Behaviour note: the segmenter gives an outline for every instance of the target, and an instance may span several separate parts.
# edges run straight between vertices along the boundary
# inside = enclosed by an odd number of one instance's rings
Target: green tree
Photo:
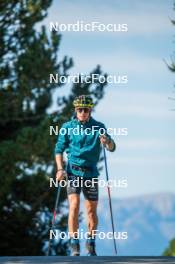
[[[45,255],[52,213],[56,193],[56,190],[49,189],[49,177],[55,177],[53,151],[56,140],[56,135],[49,136],[49,127],[57,125],[59,126],[64,122],[69,119],[72,114],[72,99],[77,95],[82,94],[91,94],[97,102],[103,97],[106,83],[102,84],[97,80],[95,84],[77,84],[72,86],[68,97],[57,97],[58,110],[48,115],[48,109],[52,106],[53,96],[54,92],[62,88],[62,84],[49,83],[49,75],[50,73],[68,76],[68,71],[73,65],[73,60],[67,56],[58,62],[58,50],[60,45],[61,35],[55,32],[47,33],[45,26],[41,26],[40,30],[36,30],[36,24],[44,19],[47,15],[47,11],[53,1],[49,0],[5,0],[0,2],[0,216],[0,232],[1,236],[0,251],[0,255]],[[67,245],[66,241],[59,241],[53,245],[52,254],[58,254],[63,255],[67,254]],[[60,210],[61,216],[57,224],[58,228],[62,230],[67,230],[67,215],[60,204]],[[63,203],[66,197],[66,193],[64,190],[59,201]],[[92,73],[103,74],[98,65]]]
[[[164,251],[163,255],[166,256],[175,256],[175,239],[172,239],[169,243],[169,244],[168,248]]]

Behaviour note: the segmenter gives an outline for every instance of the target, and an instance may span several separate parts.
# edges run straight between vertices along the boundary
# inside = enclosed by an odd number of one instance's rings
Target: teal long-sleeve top
[[[70,121],[63,124],[60,130],[57,142],[55,148],[55,155],[59,154],[63,154],[64,151],[66,151],[68,159],[67,168],[67,173],[72,173],[78,176],[82,176],[95,177],[99,175],[97,168],[97,164],[99,160],[101,148],[100,137],[99,139],[100,134],[104,134],[111,140],[112,140],[111,136],[107,132],[105,125],[102,123],[97,121],[91,117],[84,123],[80,122],[75,116]],[[79,171],[72,169],[72,165],[91,168],[91,171],[85,172]],[[110,151],[114,151],[116,146],[114,142],[114,148]]]

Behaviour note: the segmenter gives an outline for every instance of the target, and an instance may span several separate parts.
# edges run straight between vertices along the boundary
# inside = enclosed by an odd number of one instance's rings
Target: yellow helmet
[[[94,105],[93,100],[89,95],[81,95],[77,97],[76,97],[74,101],[73,102],[74,107],[82,107],[93,108]]]

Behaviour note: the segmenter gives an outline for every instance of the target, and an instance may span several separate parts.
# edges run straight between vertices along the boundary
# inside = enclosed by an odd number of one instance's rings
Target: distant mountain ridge
[[[160,193],[156,194],[146,195],[122,199],[112,199],[113,212],[116,232],[127,232],[128,236],[128,240],[116,240],[119,255],[132,255],[138,256],[142,255],[147,256],[160,256],[168,245],[169,240],[175,237],[175,193]],[[102,198],[99,202],[98,212],[99,220],[98,230],[105,232],[111,231],[111,224],[109,207],[108,202],[108,198]],[[113,246],[113,241],[109,239],[97,239],[97,250],[99,255],[114,255]],[[86,230],[85,222],[83,221],[81,227]]]

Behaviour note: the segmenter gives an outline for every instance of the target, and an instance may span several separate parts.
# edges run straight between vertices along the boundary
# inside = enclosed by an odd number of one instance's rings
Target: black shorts
[[[98,201],[98,178],[94,177],[82,177],[70,174],[68,174],[67,179],[67,193],[68,195],[72,194],[76,194],[80,195],[82,189],[85,199],[93,201]]]

